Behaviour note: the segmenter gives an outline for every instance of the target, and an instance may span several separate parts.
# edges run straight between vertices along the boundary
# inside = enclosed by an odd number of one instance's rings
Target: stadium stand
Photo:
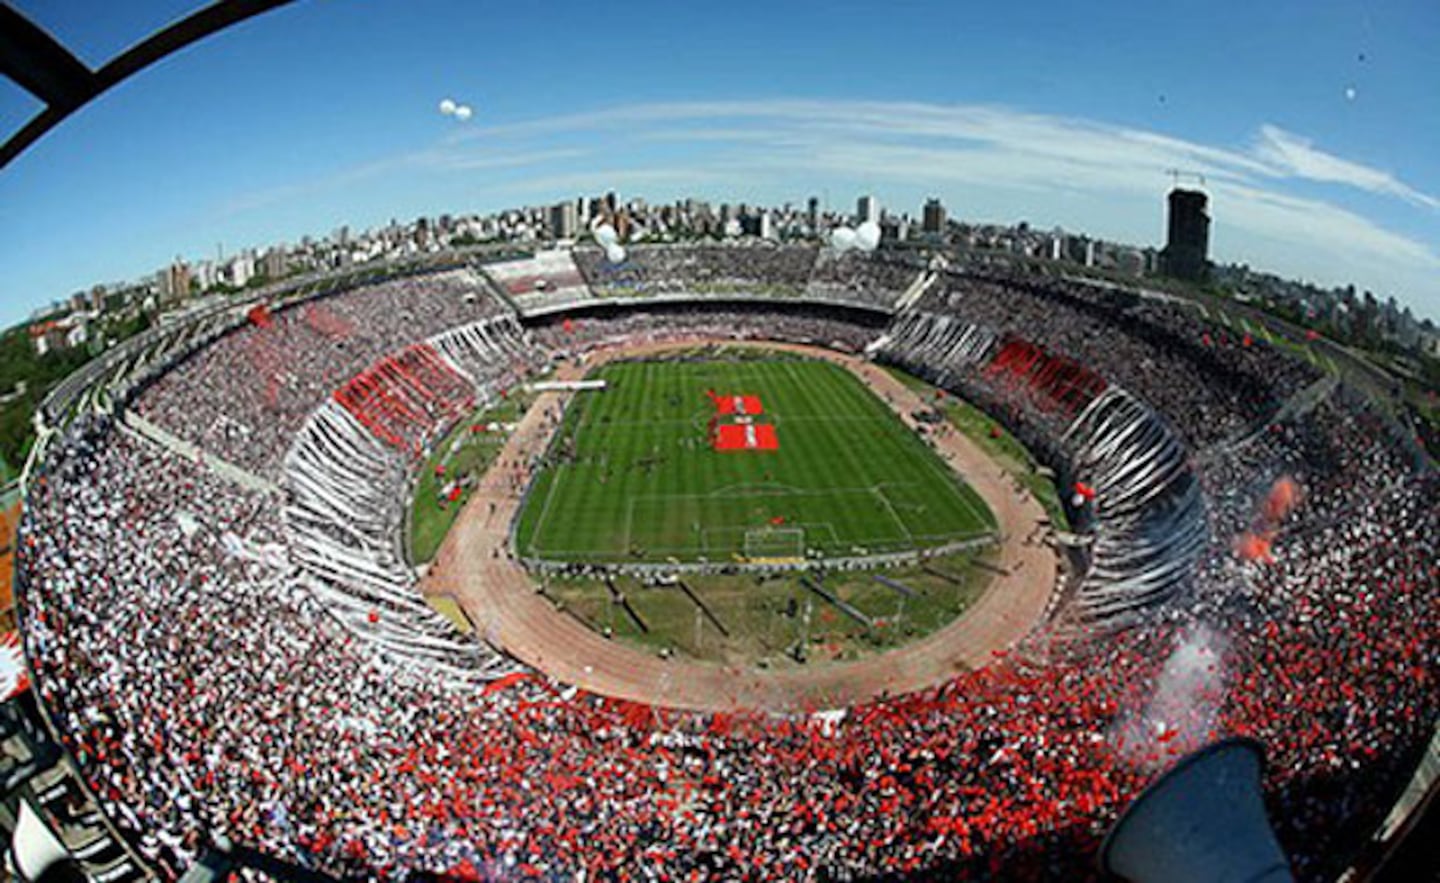
[[[822,249],[818,254],[805,291],[807,296],[816,299],[873,304],[880,307],[893,308],[903,296],[920,282],[922,268],[906,262],[876,254],[857,252],[837,252]]]
[[[734,295],[767,298],[795,298],[805,293],[818,253],[817,247],[806,245],[778,245],[760,240],[741,245],[702,244],[698,245],[627,246],[625,261],[611,262],[602,250],[585,248],[574,251],[575,262],[592,289],[601,297],[628,297],[679,294],[694,297]]]
[[[320,401],[382,355],[446,330],[502,313],[503,308],[471,270],[456,270],[384,282],[269,314],[264,322],[251,321],[190,356],[138,396],[134,408],[143,418],[239,467],[275,481],[288,443]]]
[[[580,307],[595,298],[568,250],[555,249],[539,252],[529,257],[485,264],[483,270],[496,286],[524,314]]]
[[[867,313],[797,305],[694,304],[546,317],[525,333],[471,275],[461,272],[368,286],[324,299],[320,315],[289,308],[218,338],[138,396],[137,411],[198,447],[286,484],[287,508],[95,416],[79,417],[50,449],[33,481],[18,542],[17,592],[38,691],[108,817],[163,876],[177,876],[215,832],[331,873],[390,878],[421,870],[475,880],[514,876],[665,879],[1094,878],[1093,853],[1103,829],[1168,760],[1224,733],[1258,737],[1271,755],[1266,785],[1281,840],[1300,880],[1334,879],[1361,848],[1404,784],[1440,713],[1439,481],[1416,464],[1370,406],[1261,341],[1237,340],[1179,307],[1061,281],[1020,281],[947,273],[893,324]],[[411,450],[437,433],[453,409],[420,407],[397,445],[381,441],[332,394],[421,341],[481,398],[544,361],[616,343],[688,337],[809,341],[877,355],[977,402],[1067,478],[1094,486],[1095,502],[1075,508],[1082,529],[1093,518],[1091,568],[1071,610],[983,668],[918,693],[813,716],[699,715],[593,696],[520,668],[477,642],[461,642],[419,605],[394,549],[395,508]],[[814,283],[814,250],[777,251],[772,264],[706,246],[654,266],[663,284],[741,286],[761,274],[788,298]],[[585,256],[568,287],[589,303]],[[1284,407],[1300,389],[1318,392],[1302,406]],[[1262,537],[1263,555],[1236,540]]]

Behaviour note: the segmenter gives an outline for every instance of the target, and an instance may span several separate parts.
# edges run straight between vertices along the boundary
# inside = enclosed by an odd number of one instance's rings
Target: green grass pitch
[[[994,532],[996,520],[985,504],[925,443],[851,373],[831,363],[772,354],[766,357],[622,361],[603,366],[590,375],[607,381],[607,390],[579,393],[566,414],[522,510],[516,532],[521,556],[556,561],[624,562],[707,559],[719,563],[745,554],[783,556],[817,550],[826,557],[927,548]],[[759,395],[766,413],[755,421],[775,424],[780,450],[715,452],[707,439],[707,423],[713,411],[705,390],[726,394]],[[784,519],[783,531],[771,527],[774,519]]]

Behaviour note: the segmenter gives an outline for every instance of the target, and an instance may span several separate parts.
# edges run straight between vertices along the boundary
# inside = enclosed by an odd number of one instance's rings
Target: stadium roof
[[[0,2],[0,72],[42,102],[45,107],[0,146],[0,169],[61,121],[106,90],[161,59],[213,33],[287,3],[292,0],[218,0],[157,31],[92,70],[72,50],[6,2]]]

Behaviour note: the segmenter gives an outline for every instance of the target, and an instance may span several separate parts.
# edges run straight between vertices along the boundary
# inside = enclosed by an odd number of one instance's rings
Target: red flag
[[[483,690],[483,695],[489,695],[506,689],[528,679],[530,674],[522,672],[516,672],[493,680],[487,684]]]

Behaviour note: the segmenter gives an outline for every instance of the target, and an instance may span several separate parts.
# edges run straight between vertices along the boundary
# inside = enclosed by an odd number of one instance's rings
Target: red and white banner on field
[[[734,395],[720,396],[709,390],[709,396],[716,409],[717,416],[758,416],[764,413],[763,405],[760,398],[754,395]]]
[[[770,451],[778,450],[778,440],[773,424],[728,424],[717,426],[714,438],[714,449],[718,451],[742,451],[747,450]]]
[[[767,423],[755,423],[753,418],[764,413],[763,403],[757,395],[720,395],[711,390],[706,391],[716,411],[710,422],[712,447],[717,451],[773,451],[779,448],[775,425]]]

